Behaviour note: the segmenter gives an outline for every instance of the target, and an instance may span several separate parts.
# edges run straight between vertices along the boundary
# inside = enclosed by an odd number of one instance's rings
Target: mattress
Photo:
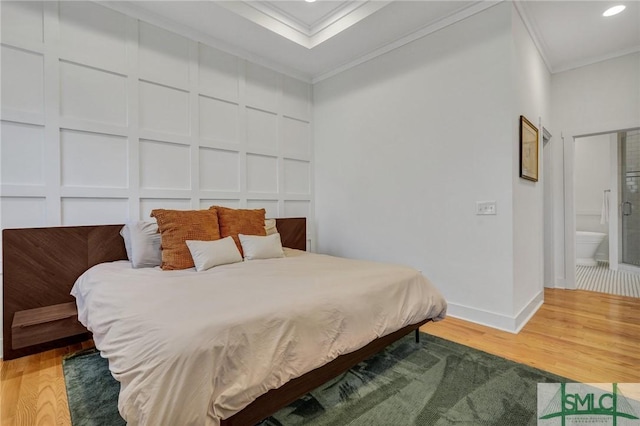
[[[158,268],[133,269],[128,261],[120,261],[96,265],[78,278],[72,290],[77,302],[79,319],[92,333],[97,349],[108,359],[111,373],[121,384],[118,406],[122,417],[131,425],[215,425],[241,410],[262,394],[331,361],[340,355],[357,350],[377,338],[428,318],[438,320],[445,317],[446,302],[438,291],[419,271],[403,266],[346,259],[285,249],[285,258],[248,261],[216,267],[203,272],[193,270],[163,271]]]

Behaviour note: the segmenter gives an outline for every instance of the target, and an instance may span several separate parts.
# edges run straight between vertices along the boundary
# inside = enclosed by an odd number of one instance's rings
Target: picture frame
[[[539,169],[538,162],[539,142],[538,129],[528,120],[522,114],[520,117],[520,177],[534,182],[538,182],[538,173]]]

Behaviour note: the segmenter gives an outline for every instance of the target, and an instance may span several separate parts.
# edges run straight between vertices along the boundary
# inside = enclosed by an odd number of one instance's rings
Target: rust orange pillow
[[[202,210],[176,210],[154,209],[150,216],[156,218],[161,236],[162,259],[161,268],[165,270],[176,270],[194,267],[193,259],[185,241],[190,240],[210,241],[220,239],[220,234],[216,209]]]
[[[240,253],[244,256],[238,234],[266,236],[265,225],[265,209],[234,209],[218,206],[213,206],[209,209],[215,209],[217,213],[221,239],[230,236],[233,238]]]

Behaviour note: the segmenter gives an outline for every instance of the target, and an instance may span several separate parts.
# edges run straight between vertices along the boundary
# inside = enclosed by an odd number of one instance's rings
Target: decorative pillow
[[[251,209],[234,209],[218,206],[213,206],[209,209],[216,209],[220,228],[220,234],[222,238],[229,236],[233,238],[241,254],[243,253],[241,244],[237,234],[266,236],[265,225],[265,209],[249,210]]]
[[[156,209],[151,212],[151,216],[156,218],[161,235],[162,257],[162,262],[161,266],[163,270],[185,269],[194,267],[194,262],[188,247],[184,241],[189,240],[211,241],[220,239],[217,213],[215,209],[203,210],[174,210]]]
[[[140,222],[130,222],[124,225],[120,232],[124,240],[127,256],[131,263],[133,268],[140,268],[153,267],[161,265],[161,237],[156,223],[138,221]]]
[[[284,257],[284,253],[281,242],[280,235],[276,233],[268,236],[255,236],[238,234],[244,253],[244,259],[247,260],[263,259],[276,258],[280,258]]]
[[[213,267],[221,265],[242,262],[242,257],[232,237],[227,237],[219,240],[211,241],[201,241],[187,240],[186,243],[190,251],[197,271],[204,271]]]
[[[278,233],[278,231],[276,227],[276,220],[274,219],[265,219],[265,231],[267,236],[273,234]]]

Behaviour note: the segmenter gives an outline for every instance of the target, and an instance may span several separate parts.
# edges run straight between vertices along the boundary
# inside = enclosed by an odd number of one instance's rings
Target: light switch
[[[476,204],[476,215],[496,215],[497,213],[497,208],[496,201],[478,201]]]

